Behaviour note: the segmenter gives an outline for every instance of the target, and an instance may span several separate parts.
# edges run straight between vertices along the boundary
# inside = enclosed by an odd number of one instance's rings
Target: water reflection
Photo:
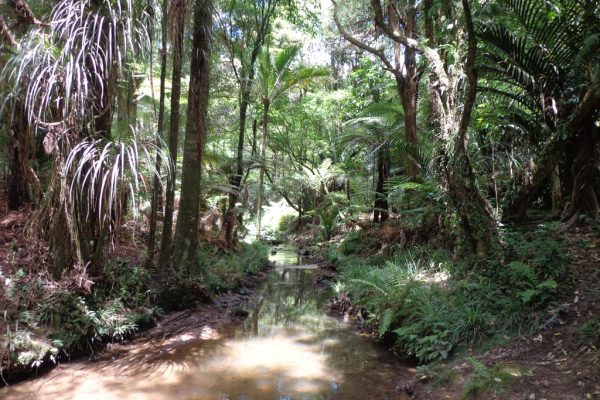
[[[407,370],[370,340],[357,334],[337,319],[324,314],[323,307],[329,296],[326,290],[314,283],[314,270],[281,266],[302,263],[293,248],[285,248],[272,256],[278,267],[268,277],[249,306],[250,317],[241,325],[231,327],[220,334],[206,326],[165,339],[122,346],[120,352],[107,352],[96,363],[80,362],[62,365],[43,378],[0,390],[0,398],[8,400],[19,399],[187,399],[191,400],[288,399],[401,399],[403,394],[394,389],[398,376],[408,374]]]

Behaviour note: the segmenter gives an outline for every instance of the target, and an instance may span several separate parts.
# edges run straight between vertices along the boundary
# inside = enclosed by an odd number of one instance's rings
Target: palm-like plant
[[[264,193],[264,167],[266,149],[266,145],[268,138],[268,125],[269,113],[272,103],[283,95],[289,92],[292,88],[305,86],[317,79],[329,76],[329,70],[321,67],[310,67],[302,66],[294,68],[293,64],[302,49],[298,46],[290,46],[283,49],[275,55],[271,52],[268,41],[259,58],[258,78],[261,100],[263,107],[263,137],[260,154],[263,164],[259,174],[259,189],[257,203],[257,237],[260,237],[261,229],[262,206]]]
[[[148,148],[141,143],[109,142],[117,77],[125,63],[134,53],[142,55],[147,43],[145,12],[136,9],[131,0],[61,0],[53,6],[47,33],[40,28],[33,29],[22,42],[20,50],[7,64],[2,73],[2,81],[8,83],[2,88],[6,99],[16,99],[23,103],[30,124],[35,131],[45,133],[44,146],[47,153],[53,155],[55,166],[45,206],[38,213],[39,225],[49,240],[52,252],[55,256],[55,275],[59,276],[65,267],[74,263],[82,265],[92,260],[98,266],[101,260],[104,238],[118,224],[119,210],[128,187],[140,184],[139,154],[147,154]]]
[[[346,122],[345,126],[350,129],[344,136],[344,144],[347,152],[353,153],[360,152],[366,153],[367,159],[372,161],[373,166],[377,168],[377,178],[374,209],[374,222],[384,222],[388,217],[388,190],[395,192],[403,191],[412,183],[414,187],[420,181],[427,176],[431,162],[431,152],[422,145],[408,143],[396,134],[404,128],[403,108],[398,104],[378,103],[373,103],[362,111],[359,116]],[[401,179],[397,177],[391,178],[391,154],[399,158],[402,171],[421,172]]]
[[[595,134],[594,121],[600,107],[600,97],[597,93],[600,83],[600,61],[597,56],[600,46],[600,8],[596,2],[585,0],[559,0],[551,4],[534,0],[504,0],[492,10],[494,22],[481,26],[478,32],[487,49],[480,67],[486,82],[479,86],[506,109],[510,123],[500,127],[511,136],[517,130],[525,133],[528,144],[536,149],[537,156],[531,169],[523,171],[516,179],[515,190],[508,203],[508,215],[516,220],[523,220],[526,207],[549,178],[565,149],[567,163],[574,164],[573,177],[571,206],[564,215],[570,217],[592,206],[599,207],[593,191]]]

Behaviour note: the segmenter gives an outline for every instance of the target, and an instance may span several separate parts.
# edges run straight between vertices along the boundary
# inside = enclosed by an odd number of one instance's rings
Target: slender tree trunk
[[[162,188],[159,175],[161,168],[161,157],[159,153],[162,149],[162,141],[164,125],[165,103],[165,88],[167,60],[167,31],[168,9],[168,0],[163,0],[162,9],[162,23],[160,58],[160,93],[159,108],[155,144],[157,148],[157,152],[155,166],[157,173],[154,177],[153,182],[153,188],[151,206],[147,255],[148,264],[151,264],[154,256],[159,205],[162,194]]]
[[[389,209],[387,197],[387,193],[385,189],[385,181],[389,178],[390,170],[390,156],[387,147],[380,150],[377,160],[377,170],[378,168],[374,207],[373,222],[380,223],[387,221],[389,218]]]
[[[266,145],[268,138],[268,116],[270,104],[270,99],[263,99],[263,140],[261,144],[261,162],[262,164],[259,175],[259,182],[257,202],[257,240],[260,240],[262,225],[262,213],[264,190],[264,175],[266,167]]]
[[[256,118],[253,119],[252,130],[252,146],[251,155],[252,157],[256,156],[257,148],[257,139],[258,123]]]
[[[207,133],[210,70],[212,10],[212,2],[207,0],[195,0],[194,20],[190,83],[183,160],[180,208],[175,237],[174,250],[174,263],[182,272],[194,262],[198,240],[198,230],[201,183],[202,162]]]
[[[241,188],[241,180],[244,172],[243,163],[243,159],[244,143],[248,108],[250,104],[251,89],[254,78],[254,63],[252,63],[249,70],[247,80],[242,81],[239,117],[238,146],[237,145],[236,168],[235,173],[229,179],[230,186],[229,201],[229,205],[226,213],[224,217],[224,224],[223,228],[226,243],[233,244],[234,240],[234,234],[236,223],[236,206]]]
[[[172,249],[172,232],[174,209],[177,157],[179,132],[180,112],[181,80],[184,30],[186,10],[185,9],[185,0],[173,0],[171,4],[170,20],[171,22],[171,35],[173,55],[172,82],[170,115],[169,136],[169,152],[171,160],[171,175],[167,182],[165,207],[161,248],[159,264],[164,269],[167,265],[171,257]]]

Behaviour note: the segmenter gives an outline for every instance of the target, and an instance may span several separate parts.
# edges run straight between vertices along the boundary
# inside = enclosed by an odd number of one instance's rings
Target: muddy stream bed
[[[275,267],[258,287],[246,306],[249,315],[242,323],[232,324],[216,329],[208,324],[174,333],[164,338],[142,338],[110,347],[93,361],[85,360],[63,363],[38,378],[0,389],[0,400],[30,399],[83,399],[121,400],[134,399],[244,400],[389,399],[408,399],[399,382],[415,373],[413,369],[402,363],[369,337],[362,336],[357,330],[341,318],[327,314],[324,307],[331,295],[328,285],[316,283],[316,265],[303,263],[292,246],[279,246],[277,254],[271,256]]]

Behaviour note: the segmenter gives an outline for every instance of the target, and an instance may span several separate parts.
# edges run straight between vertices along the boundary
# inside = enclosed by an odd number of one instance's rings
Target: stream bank
[[[248,399],[408,399],[403,387],[396,384],[399,376],[411,377],[415,371],[372,340],[356,331],[352,325],[342,319],[327,314],[324,309],[331,296],[327,285],[317,283],[316,264],[303,263],[293,248],[279,250],[274,256],[275,265],[252,294],[223,295],[210,305],[203,305],[196,309],[171,314],[154,327],[129,342],[110,346],[91,361],[83,360],[62,364],[37,380],[24,382],[0,390],[0,396],[6,400],[29,398],[48,399],[59,397],[65,399]],[[242,322],[228,323],[232,318],[244,318],[246,312],[248,316]],[[241,311],[228,314],[233,309]]]

